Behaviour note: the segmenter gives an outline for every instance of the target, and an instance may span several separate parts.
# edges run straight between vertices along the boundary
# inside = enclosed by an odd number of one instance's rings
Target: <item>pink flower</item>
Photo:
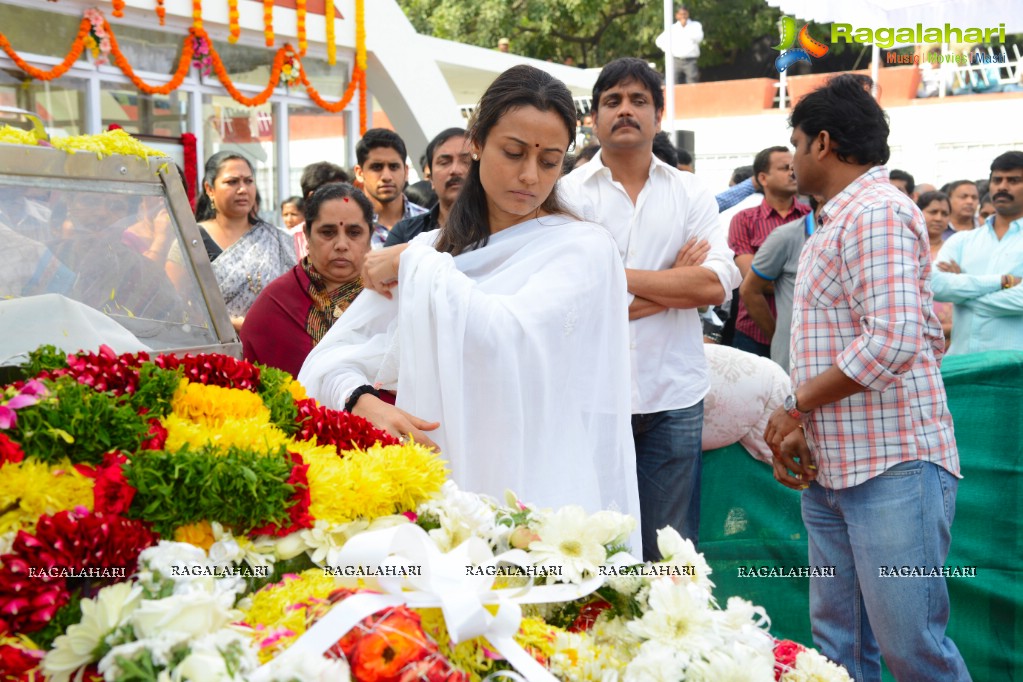
[[[39,402],[49,394],[48,389],[40,381],[33,379],[25,384],[20,391],[4,404],[0,406],[0,429],[10,429],[17,423],[16,410],[33,405]]]

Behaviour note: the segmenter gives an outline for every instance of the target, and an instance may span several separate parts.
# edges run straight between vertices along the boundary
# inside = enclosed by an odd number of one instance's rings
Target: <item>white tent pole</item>
[[[674,22],[674,15],[673,0],[664,0],[663,4],[664,12],[664,25],[667,39],[666,43],[667,47],[665,54],[665,107],[664,118],[662,122],[662,129],[668,132],[673,145],[675,144],[674,134],[675,128],[675,83],[674,54],[672,42],[672,26]]]

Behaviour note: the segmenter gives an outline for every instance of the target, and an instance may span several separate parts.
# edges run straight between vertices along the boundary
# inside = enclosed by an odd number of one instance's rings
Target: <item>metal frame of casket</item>
[[[0,330],[0,366],[20,363],[32,349],[46,341],[70,352],[95,349],[117,325],[139,341],[138,349],[156,353],[217,352],[241,357],[241,346],[232,325],[176,167],[170,158],[112,155],[101,158],[95,151],[67,152],[45,146],[0,144]],[[118,351],[133,350],[132,341],[108,344]],[[148,228],[150,246],[160,243],[160,248],[146,251]]]

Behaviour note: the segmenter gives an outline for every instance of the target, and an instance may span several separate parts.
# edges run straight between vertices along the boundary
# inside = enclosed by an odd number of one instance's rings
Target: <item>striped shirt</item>
[[[802,217],[811,211],[809,206],[796,200],[788,212],[783,216],[764,199],[760,205],[741,211],[734,216],[730,224],[728,242],[730,247],[736,255],[754,255],[766,239],[777,227]],[[735,329],[762,344],[770,344],[771,340],[750,316],[744,302],[740,300]],[[776,309],[773,295],[766,295],[767,302],[773,317],[777,317]]]
[[[959,477],[959,460],[939,366],[945,346],[941,326],[933,309],[929,240],[922,214],[907,197],[889,183],[887,168],[878,165],[859,177],[823,207],[816,232],[808,239],[801,256],[795,286],[791,347],[791,374],[794,388],[834,366],[868,390],[815,409],[806,420],[806,438],[819,466],[818,482],[828,488],[840,489],[858,485],[905,461],[929,460]]]
[[[383,248],[390,232],[390,228],[383,225],[378,222],[378,216],[374,215],[374,222],[373,231],[371,237],[371,248],[376,249]],[[410,201],[407,197],[402,196],[404,206],[402,219],[406,219],[427,213],[430,210]]]

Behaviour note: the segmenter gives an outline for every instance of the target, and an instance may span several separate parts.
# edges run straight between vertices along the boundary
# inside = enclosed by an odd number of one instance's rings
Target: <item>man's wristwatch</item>
[[[797,401],[795,393],[791,393],[784,399],[783,408],[791,418],[802,421],[809,413],[798,410]]]

